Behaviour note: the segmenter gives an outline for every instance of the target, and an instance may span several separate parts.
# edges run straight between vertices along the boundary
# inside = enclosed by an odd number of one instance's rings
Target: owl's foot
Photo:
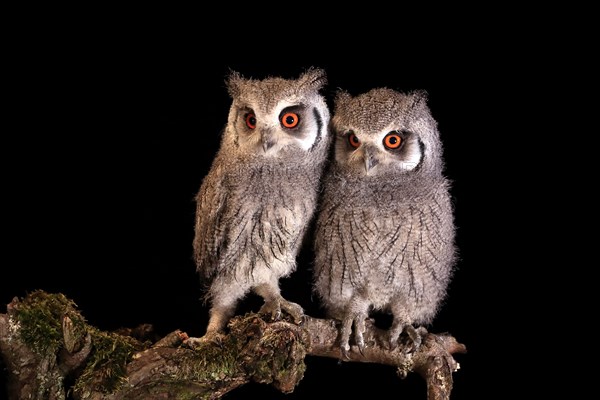
[[[344,358],[349,358],[347,353],[351,350],[350,341],[350,337],[352,333],[352,329],[354,326],[354,340],[359,351],[363,353],[365,346],[364,335],[365,329],[365,322],[367,318],[367,314],[358,312],[349,315],[342,321],[342,325],[340,331],[340,349]]]
[[[210,344],[221,345],[227,336],[223,333],[218,331],[213,331],[205,333],[205,335],[199,338],[191,337],[184,341],[184,345],[192,349],[200,346],[206,344]]]
[[[287,313],[291,316],[296,324],[301,324],[304,320],[304,311],[302,307],[298,304],[285,300],[281,300],[281,308]]]
[[[403,332],[407,334],[405,336],[401,336],[402,331],[398,331],[393,329],[390,329],[388,337],[388,343],[389,349],[393,350],[397,348],[398,344],[402,343],[404,347],[403,352],[407,354],[412,353],[418,350],[422,342],[423,338],[427,333],[427,330],[423,327],[415,328],[411,325],[406,325],[403,330]]]
[[[291,316],[296,324],[299,324],[303,322],[304,314],[303,308],[299,305],[293,302],[288,301],[280,297],[280,298],[272,300],[266,301],[260,309],[259,313],[263,314],[270,315],[272,321],[276,321],[280,320],[282,316],[281,314],[282,310]]]

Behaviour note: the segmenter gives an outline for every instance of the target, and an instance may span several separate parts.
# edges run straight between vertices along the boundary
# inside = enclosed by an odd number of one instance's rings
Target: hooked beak
[[[271,148],[272,148],[275,143],[275,141],[271,132],[270,131],[266,131],[264,132],[263,132],[261,137],[262,147],[264,151],[265,152],[266,152]]]
[[[378,159],[373,155],[371,153],[368,149],[364,149],[364,152],[363,157],[365,165],[365,169],[367,173],[379,163]]]

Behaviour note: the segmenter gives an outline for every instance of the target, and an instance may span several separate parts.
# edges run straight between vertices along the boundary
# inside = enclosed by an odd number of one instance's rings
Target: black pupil
[[[256,123],[256,118],[251,116],[248,118],[248,122],[252,125],[255,125]]]
[[[389,138],[389,143],[393,145],[397,144],[398,140],[398,138],[394,136],[393,136]]]
[[[293,124],[295,120],[296,119],[292,116],[287,116],[286,119],[286,123],[289,125]]]

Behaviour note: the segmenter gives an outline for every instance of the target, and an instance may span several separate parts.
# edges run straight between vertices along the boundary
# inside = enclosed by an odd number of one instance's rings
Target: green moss
[[[270,384],[285,393],[290,393],[303,377],[306,367],[304,360],[309,339],[303,334],[303,330],[292,324],[282,323],[276,323],[268,324],[257,315],[248,315],[232,320],[231,329],[238,337],[247,337],[247,342],[240,347],[242,355],[238,360],[244,370],[255,382]]]
[[[304,349],[291,332],[273,331],[267,330],[265,336],[261,338],[260,346],[257,350],[258,357],[252,364],[253,369],[252,374],[254,379],[259,382],[264,383],[299,381],[304,374],[305,366],[303,362],[304,354]]]
[[[121,387],[126,381],[126,367],[135,352],[142,350],[144,346],[136,340],[130,337],[108,332],[104,332],[92,327],[88,327],[91,336],[93,345],[91,354],[87,364],[82,374],[75,385],[75,390],[77,391],[88,385],[103,393],[111,393]]]
[[[258,382],[270,383],[284,392],[291,392],[297,383],[301,380],[305,370],[304,359],[306,352],[301,332],[286,324],[267,324],[256,315],[247,315],[236,319],[231,325],[231,334],[224,337],[221,343],[202,343],[192,351],[182,349],[168,361],[173,368],[164,370],[162,377],[155,377],[162,383],[153,390],[173,389],[169,393],[181,393],[181,399],[186,399],[186,393],[192,393],[190,398],[195,398],[201,393],[198,389],[205,386],[214,392],[220,388],[227,388],[233,379],[238,383],[247,376]],[[80,350],[89,334],[92,347],[72,390],[82,399],[93,392],[109,394],[123,388],[127,381],[126,369],[134,354],[148,348],[151,343],[142,343],[128,336],[102,331],[88,325],[77,309],[76,304],[61,294],[51,294],[41,291],[35,291],[19,302],[15,309],[21,340],[42,357],[52,360],[63,347],[72,352]],[[62,376],[56,376],[54,380],[60,380]]]
[[[51,294],[41,291],[34,291],[22,300],[16,309],[16,316],[21,326],[20,333],[20,339],[39,355],[55,354],[63,344],[62,324],[65,317],[69,318],[73,325],[75,336],[84,337],[86,330],[86,324],[84,319],[76,309],[76,304],[61,294]]]
[[[188,352],[182,357],[180,367],[182,372],[171,378],[178,381],[210,382],[227,380],[240,374],[238,358],[238,348],[235,342],[229,336],[222,344],[208,343],[203,343],[196,347],[194,352]]]
[[[69,338],[74,337],[73,342],[82,344],[85,337],[89,333],[91,337],[92,347],[87,363],[83,372],[76,383],[75,388],[81,388],[87,383],[104,393],[110,393],[119,387],[125,380],[126,366],[134,353],[143,349],[147,346],[130,337],[101,331],[88,325],[77,309],[76,304],[61,294],[52,294],[39,290],[31,293],[19,302],[15,312],[21,328],[19,331],[21,340],[40,356],[46,357],[56,355],[59,350],[64,347],[63,321],[67,318],[71,325]]]

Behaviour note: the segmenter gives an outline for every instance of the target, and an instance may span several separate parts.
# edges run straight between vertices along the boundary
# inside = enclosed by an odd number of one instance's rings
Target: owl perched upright
[[[349,351],[352,332],[359,349],[364,348],[365,320],[376,311],[394,315],[387,339],[391,348],[395,348],[404,329],[413,350],[420,345],[419,329],[432,322],[446,294],[456,260],[455,230],[449,180],[445,177],[441,143],[436,123],[427,105],[427,93],[421,90],[406,94],[386,88],[377,88],[354,97],[343,91],[337,93],[331,122],[334,139],[334,158],[324,183],[324,192],[316,222],[315,245],[314,287],[329,317],[341,320],[340,345],[343,352]]]
[[[220,149],[196,196],[195,236],[193,240],[194,257],[197,269],[205,284],[206,298],[210,303],[210,319],[203,340],[218,339],[235,312],[238,302],[252,290],[265,300],[261,311],[278,320],[283,309],[298,322],[303,318],[303,308],[298,304],[285,300],[280,293],[279,280],[291,274],[296,269],[296,259],[309,224],[314,214],[320,181],[330,142],[329,128],[330,114],[326,102],[320,91],[326,83],[326,72],[317,68],[309,68],[296,79],[269,77],[261,80],[245,78],[233,71],[227,81],[228,92],[232,100],[227,123],[222,133]]]

